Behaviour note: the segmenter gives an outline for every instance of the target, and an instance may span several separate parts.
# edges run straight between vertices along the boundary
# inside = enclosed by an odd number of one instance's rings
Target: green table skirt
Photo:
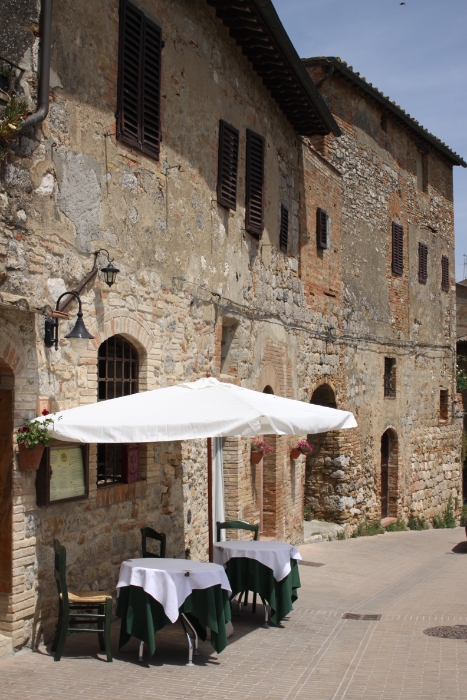
[[[122,619],[120,631],[119,649],[133,636],[146,643],[152,656],[156,650],[155,633],[166,625],[172,624],[170,619],[166,616],[162,605],[140,587],[134,586],[127,586],[119,589],[119,595],[117,603],[117,616]],[[184,613],[196,629],[198,636],[204,641],[206,637],[206,628],[211,629],[211,646],[219,653],[223,651],[227,644],[226,624],[231,618],[229,592],[217,585],[206,589],[195,589],[179,609],[179,613]]]
[[[268,602],[271,608],[271,621],[277,625],[292,609],[293,603],[297,598],[297,589],[301,586],[297,561],[291,558],[291,573],[280,581],[276,581],[272,569],[253,559],[245,557],[233,557],[227,562],[226,571],[232,590],[232,596],[246,590],[258,593]]]

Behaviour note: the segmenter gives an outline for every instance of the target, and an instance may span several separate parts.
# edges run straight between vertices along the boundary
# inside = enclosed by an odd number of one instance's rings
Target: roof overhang
[[[331,67],[359,87],[385,108],[392,113],[420,137],[431,145],[440,152],[455,165],[467,167],[467,163],[458,154],[453,151],[443,142],[427,130],[393,101],[368,82],[343,61],[337,57],[317,57],[313,58],[303,59],[304,66],[312,66],[321,65]]]
[[[207,4],[215,8],[217,16],[229,30],[230,35],[242,49],[243,53],[247,58],[297,133],[303,136],[325,135],[332,132],[335,136],[340,136],[341,132],[334,118],[324,102],[290,40],[279,18],[271,0],[207,0]]]

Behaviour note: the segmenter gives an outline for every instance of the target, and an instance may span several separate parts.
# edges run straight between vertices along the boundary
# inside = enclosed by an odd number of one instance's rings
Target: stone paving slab
[[[369,538],[304,545],[300,550],[305,561],[324,564],[320,567],[300,566],[302,588],[294,610],[279,628],[262,629],[260,611],[254,616],[249,612],[233,619],[235,631],[226,650],[217,656],[208,643],[200,643],[200,656],[195,658],[195,668],[186,667],[186,644],[181,627],[174,625],[158,633],[156,654],[142,666],[137,663],[138,643],[133,640],[118,653],[119,622],[112,626],[112,644],[116,659],[109,665],[98,651],[96,635],[70,635],[61,661],[55,664],[47,648],[41,648],[36,652],[25,650],[0,662],[0,699],[26,700],[66,698],[132,700],[167,698],[175,700],[240,700],[244,698],[259,700],[415,700],[447,700],[464,698],[467,685],[467,644],[465,640],[435,638],[422,633],[428,627],[467,623],[467,548],[464,531],[458,528],[454,530],[390,533]],[[343,619],[342,615],[349,612],[356,614],[381,614],[381,620]]]

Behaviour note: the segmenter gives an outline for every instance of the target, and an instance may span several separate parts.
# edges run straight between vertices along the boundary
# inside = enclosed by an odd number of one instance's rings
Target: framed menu
[[[55,503],[80,499],[88,497],[88,452],[87,445],[79,445],[67,443],[53,443],[45,450],[37,473],[36,484],[36,499],[37,505],[51,505]]]

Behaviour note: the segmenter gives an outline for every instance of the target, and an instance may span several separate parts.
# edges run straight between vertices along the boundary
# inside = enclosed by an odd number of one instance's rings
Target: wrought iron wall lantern
[[[95,338],[87,330],[83,321],[83,317],[81,299],[78,293],[73,291],[67,291],[60,295],[56,303],[56,309],[46,318],[45,323],[44,343],[46,347],[50,348],[54,346],[58,350],[58,323],[60,319],[69,319],[69,314],[59,310],[59,304],[62,298],[67,295],[73,295],[78,301],[78,306],[77,320],[75,325],[71,332],[65,336],[70,342],[71,346],[76,353],[86,349],[88,340]]]
[[[94,268],[96,268],[98,255],[102,252],[107,255],[108,262],[106,267],[100,268],[100,270],[104,275],[104,280],[109,287],[110,287],[115,283],[117,274],[121,271],[112,264],[114,259],[110,259],[109,252],[105,249],[100,249],[94,252],[95,259],[94,264]]]

